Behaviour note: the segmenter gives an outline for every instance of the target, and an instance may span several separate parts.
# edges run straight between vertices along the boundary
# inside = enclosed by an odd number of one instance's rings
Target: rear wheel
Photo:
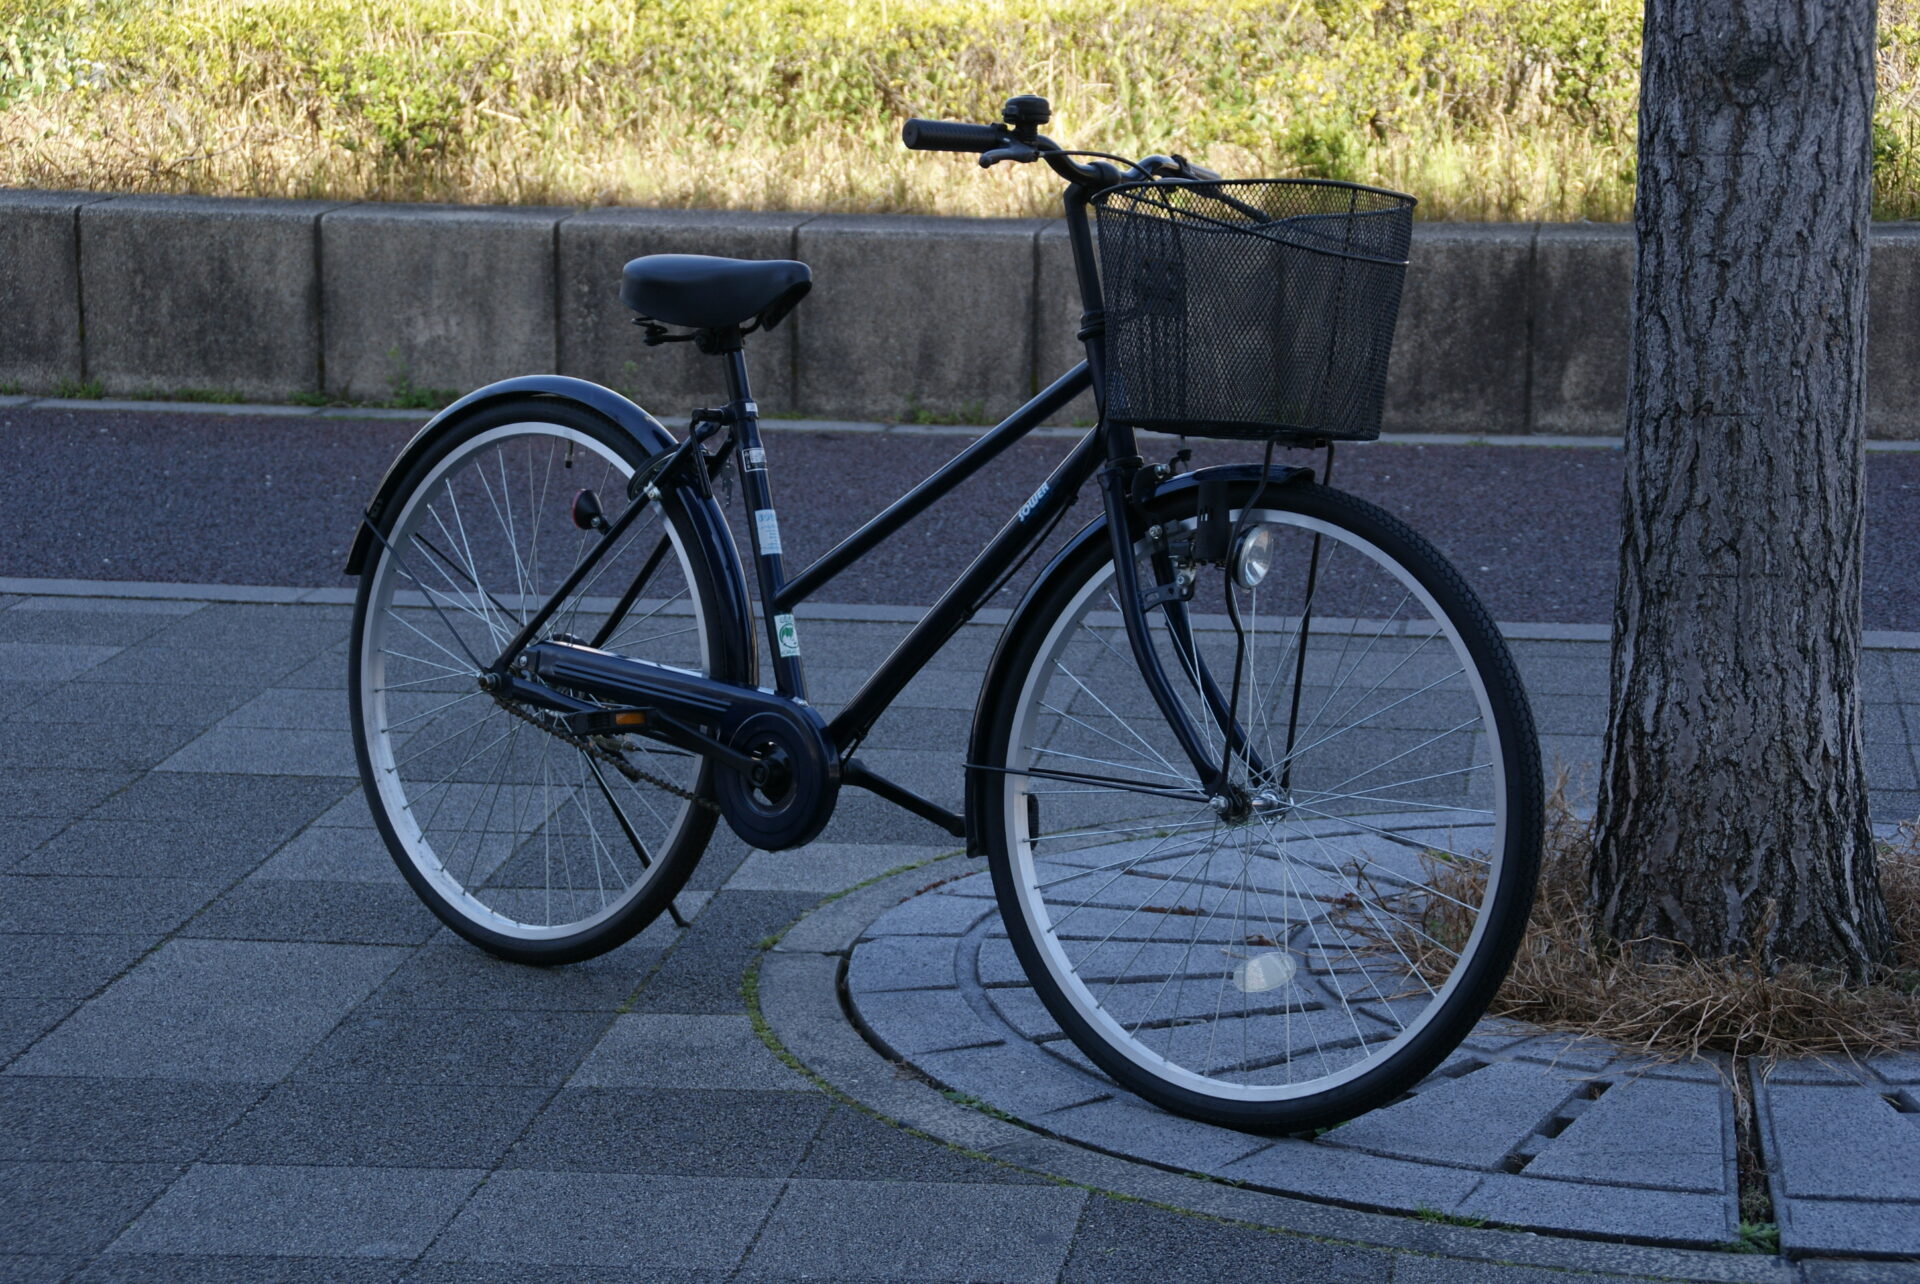
[[[350,672],[352,718],[365,797],[391,854],[416,893],[457,933],[496,954],[523,962],[558,963],[590,957],[626,941],[667,907],[702,853],[715,825],[706,760],[636,736],[573,739],[544,710],[483,691],[479,675],[602,537],[575,524],[576,504],[598,508],[611,525],[628,507],[627,482],[647,453],[630,435],[586,408],[531,397],[488,407],[451,422],[397,490],[389,527],[370,555],[357,598]],[[722,662],[713,562],[680,495],[670,489],[635,520],[541,630],[541,637],[565,635],[620,653],[710,673]]]
[[[1037,588],[1012,624],[997,666],[1003,699],[984,746],[987,845],[1005,927],[1034,987],[1067,1038],[1125,1087],[1169,1109],[1228,1126],[1279,1132],[1330,1124],[1389,1101],[1433,1069],[1478,1020],[1510,963],[1529,910],[1542,837],[1538,748],[1524,694],[1505,646],[1474,595],[1423,538],[1375,507],[1315,484],[1273,484],[1248,520],[1269,543],[1271,571],[1251,590],[1202,564],[1188,613],[1191,644],[1164,608],[1148,612],[1153,644],[1212,756],[1225,753],[1223,723],[1245,728],[1257,766],[1235,756],[1233,797],[1210,796],[1146,689],[1119,618],[1109,540],[1090,539]],[[1153,518],[1176,549],[1194,525],[1194,491],[1157,499]],[[1144,584],[1169,582],[1178,560],[1135,546]],[[1255,496],[1251,479],[1228,492],[1235,517]]]

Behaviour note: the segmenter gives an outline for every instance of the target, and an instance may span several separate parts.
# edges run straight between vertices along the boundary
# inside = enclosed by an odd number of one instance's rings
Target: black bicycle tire
[[[718,818],[705,808],[693,807],[677,841],[666,851],[650,851],[651,858],[664,867],[628,905],[601,923],[572,935],[533,943],[482,927],[453,908],[405,854],[405,846],[383,808],[370,800],[369,809],[391,858],[424,904],[455,933],[497,957],[514,962],[544,966],[571,963],[595,957],[624,944],[664,912],[684,886],[711,839]],[[479,433],[514,423],[551,423],[591,435],[637,468],[650,455],[643,445],[616,424],[587,407],[553,398],[521,397],[476,407],[443,423],[402,480],[385,510],[389,524],[406,509],[408,498],[446,457]],[[364,796],[377,798],[359,694],[365,632],[377,568],[387,551],[377,541],[361,574],[352,621],[348,695],[356,758]],[[697,501],[675,486],[664,486],[661,491],[670,520],[679,524],[692,575],[707,611],[716,600],[720,558],[694,534],[698,527],[689,520],[687,505]],[[704,766],[694,792],[710,797],[712,765]],[[709,636],[718,639],[723,620],[709,618]],[[708,660],[712,665],[727,649],[710,644]],[[752,674],[719,675],[750,682]]]
[[[978,807],[998,905],[1013,948],[1038,997],[1075,1046],[1124,1088],[1174,1113],[1243,1131],[1273,1134],[1305,1131],[1335,1124],[1389,1103],[1411,1089],[1455,1049],[1485,1012],[1517,952],[1530,913],[1540,858],[1544,809],[1537,735],[1516,666],[1490,615],[1454,567],[1423,537],[1386,511],[1343,492],[1305,482],[1270,486],[1260,501],[1263,509],[1288,509],[1350,529],[1399,561],[1431,592],[1460,634],[1485,684],[1501,735],[1509,812],[1503,876],[1490,897],[1488,925],[1460,983],[1428,1025],[1380,1065],[1322,1094],[1275,1102],[1243,1102],[1208,1096],[1155,1077],[1109,1044],[1075,1008],[1049,967],[1022,912],[1004,806]],[[987,789],[1006,788],[1010,735],[1017,717],[1016,697],[1054,623],[1083,583],[1111,561],[1109,543],[1103,531],[1036,583],[1010,622],[988,680],[998,686],[983,748]],[[1160,496],[1150,506],[1151,520],[1190,518],[1192,499]],[[1256,478],[1230,482],[1230,508],[1248,503]]]

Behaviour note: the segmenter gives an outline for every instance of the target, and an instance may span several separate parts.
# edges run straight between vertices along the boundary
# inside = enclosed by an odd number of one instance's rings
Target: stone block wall
[[[1065,230],[1058,222],[660,210],[452,207],[0,191],[0,384],[40,394],[92,382],[111,395],[216,390],[262,400],[319,395],[362,402],[466,388],[514,374],[558,370],[623,390],[670,424],[722,394],[718,365],[682,344],[648,349],[618,298],[621,266],[632,257],[664,252],[804,260],[814,269],[815,289],[790,318],[747,342],[757,395],[766,412],[844,419],[963,421],[999,418],[1078,359],[1079,302]],[[1417,224],[1384,413],[1387,432],[1615,434],[1622,430],[1634,237],[1626,225]],[[1877,225],[1871,283],[1868,416],[1875,437],[1920,438],[1920,225]],[[1059,414],[1061,422],[1091,421],[1090,396]]]

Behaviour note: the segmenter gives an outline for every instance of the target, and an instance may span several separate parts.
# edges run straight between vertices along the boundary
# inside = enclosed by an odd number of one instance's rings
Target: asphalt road
[[[341,566],[358,515],[387,463],[415,429],[407,422],[148,412],[0,409],[0,542],[9,576],[308,586],[345,585]],[[1459,564],[1499,619],[1593,623],[1608,620],[1616,566],[1621,456],[1613,449],[1401,444],[1346,446],[1337,457],[1335,482],[1403,516]],[[770,421],[766,431],[791,568],[801,566],[963,446],[958,435],[795,432]],[[822,592],[823,600],[918,605],[930,602],[1069,447],[1067,439],[1026,441]],[[1913,571],[1920,534],[1920,453],[1870,454],[1864,617],[1868,628],[1920,629],[1920,576]],[[1197,442],[1197,463],[1249,457],[1254,449],[1239,443]],[[1069,519],[1075,524],[1096,511],[1090,491]]]

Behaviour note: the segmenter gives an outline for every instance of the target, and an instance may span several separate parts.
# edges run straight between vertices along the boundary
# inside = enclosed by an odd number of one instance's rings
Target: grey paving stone
[[[1380,1284],[1394,1269],[1394,1256],[1382,1250],[1336,1245],[1175,1212],[1142,1203],[1095,1195],[1088,1200],[1060,1279],[1061,1284],[1127,1284],[1150,1277],[1158,1284],[1242,1284],[1257,1280],[1311,1281],[1315,1284]]]
[[[1782,1250],[1788,1254],[1866,1254],[1920,1258],[1920,1202],[1872,1203],[1855,1200],[1819,1200],[1794,1198],[1776,1202],[1775,1211],[1780,1225]]]
[[[0,1076],[0,1157],[12,1160],[190,1163],[259,1096],[258,1090],[250,1086],[157,1080],[52,1077]]]
[[[382,838],[373,829],[322,827],[317,824],[294,837],[254,872],[254,879],[298,879],[406,886]]]
[[[808,1178],[879,1182],[896,1180],[949,1183],[990,1183],[1027,1185],[1043,1183],[1046,1179],[1014,1167],[971,1156],[936,1141],[915,1135],[848,1106],[835,1104],[794,1175]]]
[[[1824,1196],[1862,1200],[1920,1200],[1920,1123],[1914,1115],[1900,1113],[1879,1094],[1865,1087],[1817,1086],[1769,1083],[1760,1097],[1759,1105],[1777,1167],[1781,1189],[1791,1197]]]
[[[85,935],[12,934],[0,936],[0,997],[85,999],[115,977],[143,954],[152,943],[144,937]]]
[[[630,1014],[618,1017],[570,1081],[574,1087],[700,1087],[718,1089],[795,1090],[810,1083],[775,1058],[755,1032],[745,1015]]]
[[[340,731],[256,728],[218,724],[161,762],[157,770],[177,772],[239,773],[273,776],[301,775],[355,777],[358,771],[350,738]]]
[[[276,1087],[201,1156],[208,1163],[440,1168],[491,1168],[552,1095],[545,1087],[438,1085],[433,1086],[291,1082]]]
[[[1027,1118],[1112,1095],[1116,1088],[1109,1080],[1088,1075],[1055,1058],[1017,1041],[988,1047],[923,1054],[914,1058],[915,1066],[949,1088],[984,1101],[1017,1117]]]
[[[168,626],[174,617],[154,612],[94,609],[86,610],[59,610],[43,608],[0,611],[0,642],[11,644],[96,647],[109,650],[134,643]]]
[[[278,1080],[400,961],[400,952],[382,947],[175,940],[165,945],[40,1042],[11,1067],[13,1073],[201,1079],[222,1083]]]
[[[917,935],[959,937],[992,911],[991,905],[972,898],[919,895],[879,916],[863,935],[863,939],[879,937]]]
[[[772,1179],[683,1178],[599,1173],[560,1173],[505,1170],[496,1173],[435,1242],[430,1257],[465,1261],[624,1266],[641,1261],[661,1261],[682,1269],[726,1269],[739,1262],[781,1187]]]
[[[75,1277],[74,1273],[86,1264],[90,1254],[19,1254],[0,1251],[0,1284],[59,1284]]]
[[[958,990],[918,990],[914,991],[870,992],[861,995],[858,1004],[863,1019],[896,1055],[911,1058],[930,1052],[1001,1042],[1006,1036],[1006,1031],[981,1019]]]
[[[1393,1284],[1622,1284],[1626,1280],[1644,1277],[1609,1274],[1604,1276],[1559,1270],[1497,1264],[1478,1260],[1465,1260],[1397,1253],[1393,1259]]]
[[[741,1277],[775,1275],[837,1279],[860,1274],[929,1280],[1053,1281],[1064,1263],[1087,1195],[1083,1191],[1050,1186],[1006,1186],[944,1183],[801,1180],[790,1184],[755,1244]]]
[[[1729,1190],[1733,1176],[1733,1127],[1725,1091],[1718,1085],[1641,1079],[1615,1084],[1582,1112],[1559,1136],[1546,1142],[1524,1171],[1531,1178],[1564,1178],[1604,1183],[1618,1179],[1676,1190],[1711,1193]]]
[[[307,658],[311,652],[288,653],[232,647],[194,650],[159,644],[162,634],[121,650],[117,654],[75,675],[75,683],[177,683],[189,686],[216,685],[224,680],[253,690],[277,682]]]
[[[1494,1173],[1448,1212],[1484,1218],[1496,1224],[1590,1235],[1618,1235],[1627,1227],[1634,1236],[1679,1244],[1730,1243],[1737,1238],[1738,1204],[1736,1193],[1709,1195],[1535,1179],[1531,1176]]]
[[[175,879],[48,876],[0,876],[0,931],[143,936],[154,940],[170,931],[220,893],[220,883]]]
[[[62,644],[49,641],[18,641],[0,639],[0,669],[16,680],[35,682],[65,682],[119,653],[124,648],[115,645]]]
[[[681,1270],[649,1259],[623,1266],[541,1265],[530,1263],[427,1262],[414,1265],[403,1277],[404,1284],[725,1284],[733,1272],[725,1269],[703,1270]]]
[[[332,779],[268,778],[243,774],[148,774],[97,809],[89,818],[102,820],[184,821],[214,825],[221,832],[238,827],[249,833],[272,832],[287,837],[317,818],[358,788]]]
[[[724,884],[727,891],[802,891],[822,893],[838,891],[941,853],[933,848],[915,848],[885,844],[872,845],[816,842],[805,847],[781,852],[752,851]]]
[[[62,596],[47,594],[13,598],[20,612],[45,612],[56,616],[98,614],[167,617],[188,615],[205,608],[206,603],[197,601],[153,598],[95,596]]]
[[[76,1009],[79,1004],[74,999],[0,998],[0,1065],[9,1061]]]
[[[249,700],[222,720],[226,725],[238,727],[291,729],[346,732],[351,728],[348,701],[341,691],[288,688],[270,688]],[[344,681],[344,667],[338,676]]]
[[[204,728],[211,725],[248,698],[248,688],[229,684],[184,685],[173,683],[91,682],[65,683],[34,702],[27,710],[34,721],[49,724],[150,724]]]
[[[13,866],[11,873],[19,875],[62,875],[125,878],[181,879],[223,886],[257,866],[280,838],[284,827],[269,820],[240,821],[228,827],[212,816],[200,821],[78,820]]]
[[[1459,1078],[1423,1088],[1417,1096],[1351,1121],[1329,1137],[1329,1143],[1404,1158],[1491,1168],[1545,1122],[1550,1114],[1577,1089],[1577,1080],[1572,1072],[1521,1063],[1491,1065]]]
[[[172,1284],[185,1279],[201,1284],[390,1284],[406,1268],[404,1261],[372,1259],[140,1254],[116,1253],[101,1256],[76,1277],[72,1284]]]
[[[71,817],[85,812],[133,783],[135,774],[125,771],[101,771],[60,768],[17,768],[0,775],[0,817]]]
[[[818,902],[817,894],[784,892],[720,892],[711,899],[635,1000],[635,1010],[644,1012],[737,1013],[741,1007],[740,981],[761,939],[784,928]]]
[[[25,1162],[0,1164],[0,1226],[7,1227],[7,1248],[22,1253],[91,1253],[103,1248],[183,1171],[180,1166],[165,1164],[114,1164],[83,1162]]]
[[[505,962],[464,944],[455,948],[435,947],[417,951],[365,1002],[368,1010],[387,1008],[444,1010],[505,1009],[571,1011],[612,1013],[635,989],[660,958],[660,949],[631,944],[595,958],[561,967],[542,968]]]
[[[917,936],[873,939],[862,942],[855,950],[848,963],[846,984],[850,993],[856,996],[889,991],[950,988],[958,984],[953,944],[947,940]]]
[[[485,1176],[483,1170],[289,1166],[197,1165],[170,1188],[112,1246],[115,1252],[144,1253],[252,1254],[284,1256],[407,1258],[419,1254]]]
[[[1118,1093],[1110,1098],[1051,1112],[1029,1121],[1045,1131],[1104,1150],[1130,1155],[1182,1171],[1217,1172],[1270,1146],[1268,1139],[1183,1119],[1150,1106],[1130,1094]]]
[[[442,1012],[361,1010],[353,1013],[316,1048],[297,1071],[300,1078],[340,1082],[405,1084],[558,1085],[567,1080],[606,1028],[607,1020],[600,1014],[563,1012]]]
[[[0,678],[0,709],[5,709],[4,720],[10,723],[31,722],[30,712],[34,705],[43,701],[56,693],[78,684],[41,681],[28,681]]]
[[[192,920],[181,933],[186,937],[410,945],[423,944],[441,924],[405,883],[397,886],[331,881],[250,879],[238,885]]]
[[[483,1263],[465,1261],[457,1262],[427,1262],[414,1265],[402,1278],[404,1284],[725,1284],[732,1274],[730,1270],[682,1270],[652,1262],[622,1266],[541,1265],[530,1263]]]
[[[351,617],[350,608],[314,605],[216,603],[171,622],[163,632],[148,640],[154,644],[193,650],[207,649],[291,653],[304,660],[346,639]]]
[[[1809,1258],[1800,1264],[1803,1279],[1809,1284],[1911,1284],[1920,1277],[1920,1268],[1910,1261],[1852,1261],[1831,1259]]]
[[[1920,1085],[1920,1055],[1908,1054],[1896,1054],[1869,1059],[1869,1065],[1874,1073],[1889,1083],[1904,1085]]]
[[[504,1165],[517,1169],[649,1173],[683,1176],[783,1177],[791,1173],[828,1111],[829,1100],[818,1092],[712,1091],[692,1089],[567,1088],[559,1092],[514,1147]]]
[[[1482,1181],[1482,1175],[1470,1170],[1407,1162],[1297,1139],[1283,1139],[1236,1162],[1211,1170],[1218,1176],[1272,1191],[1387,1209],[1450,1208]]]
[[[66,827],[68,820],[63,817],[40,817],[36,818],[9,818],[0,829],[0,870],[4,870],[20,861]]]
[[[58,724],[10,725],[6,737],[0,740],[0,769],[41,768],[105,771],[146,771],[166,759],[193,737],[193,728],[143,724],[119,725],[117,720],[111,735],[101,735],[97,729]]]

